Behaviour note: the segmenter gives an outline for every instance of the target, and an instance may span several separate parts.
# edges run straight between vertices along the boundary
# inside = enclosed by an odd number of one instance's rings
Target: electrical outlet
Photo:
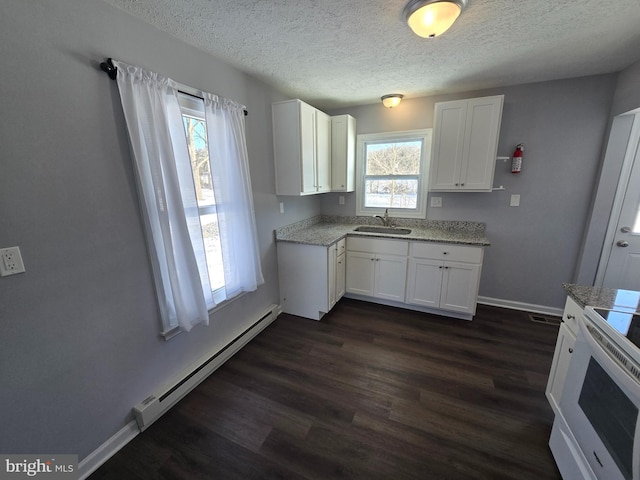
[[[442,207],[442,197],[431,197],[431,201],[430,206],[433,207]]]
[[[0,276],[6,276],[25,272],[24,264],[18,246],[8,248],[0,249]]]

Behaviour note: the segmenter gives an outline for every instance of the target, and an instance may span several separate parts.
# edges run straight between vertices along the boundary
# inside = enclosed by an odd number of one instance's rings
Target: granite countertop
[[[640,292],[627,290],[569,284],[564,283],[562,286],[571,298],[575,301],[583,308],[587,306],[608,309],[613,309],[620,307],[627,309],[634,309],[640,313]]]
[[[387,234],[364,232],[355,232],[355,227],[362,225],[381,225],[379,219],[370,217],[344,217],[321,215],[290,225],[276,229],[275,236],[277,241],[324,246],[328,246],[347,236],[369,237],[403,239],[405,240],[456,244],[476,246],[486,246],[490,245],[485,233],[486,227],[484,223],[476,222],[444,221],[415,220],[407,219],[394,219],[394,226],[413,230],[410,234]]]

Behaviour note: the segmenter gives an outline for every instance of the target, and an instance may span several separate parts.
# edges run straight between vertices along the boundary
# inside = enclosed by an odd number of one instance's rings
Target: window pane
[[[415,209],[417,204],[418,180],[379,179],[373,180],[368,178],[365,182],[365,207],[394,208],[402,208]]]
[[[196,118],[188,115],[183,115],[183,119],[193,174],[198,205],[201,206],[215,204],[215,200],[211,175],[207,144],[206,123],[203,119]]]
[[[416,175],[420,173],[420,165],[422,141],[407,141],[403,142],[368,144],[366,146],[365,175]]]
[[[223,265],[217,215],[215,214],[200,215],[203,236],[211,287],[212,291],[224,286],[224,270]]]

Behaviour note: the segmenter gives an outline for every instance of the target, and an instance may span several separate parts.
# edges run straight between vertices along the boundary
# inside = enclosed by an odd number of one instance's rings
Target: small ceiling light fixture
[[[415,34],[424,38],[432,38],[440,35],[445,32],[450,28],[466,6],[468,0],[410,0],[404,9],[403,14],[406,21]]]
[[[392,108],[398,106],[402,100],[403,96],[402,94],[389,94],[381,97],[382,102],[384,106],[388,108]]]

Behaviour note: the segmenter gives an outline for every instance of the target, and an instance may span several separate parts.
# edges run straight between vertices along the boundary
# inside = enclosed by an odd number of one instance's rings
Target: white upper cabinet
[[[276,172],[276,195],[306,195],[327,192],[331,190],[331,169],[330,165],[331,145],[331,117],[298,99],[275,103],[272,106],[275,168]]]
[[[354,117],[345,114],[331,117],[331,190],[335,192],[353,192],[355,189],[355,165],[356,143],[356,122]]]
[[[436,103],[435,108],[432,163],[431,162],[430,191],[462,191],[475,192],[492,191],[498,141],[504,99],[504,95],[485,97]]]

